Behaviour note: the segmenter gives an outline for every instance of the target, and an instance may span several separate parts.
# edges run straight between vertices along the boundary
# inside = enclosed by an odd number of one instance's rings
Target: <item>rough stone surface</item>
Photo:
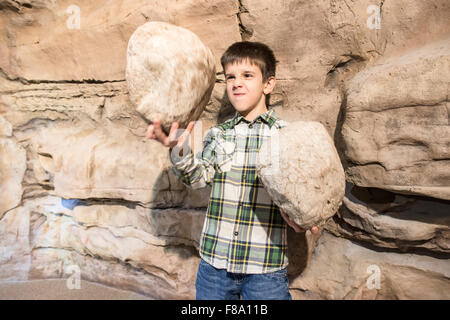
[[[37,142],[38,164],[52,177],[55,194],[65,198],[96,198],[119,199],[140,204],[145,206],[160,207],[178,206],[182,203],[185,195],[181,186],[174,177],[169,178],[173,173],[169,170],[170,166],[169,153],[167,149],[157,142],[135,136],[123,127],[111,127],[107,128],[56,128],[44,131],[33,139]]]
[[[12,139],[0,138],[0,193],[1,197],[0,206],[0,219],[4,214],[5,212],[19,205],[21,201],[23,190],[21,183],[26,169],[26,151]]]
[[[245,40],[266,42],[274,49],[279,61],[277,72],[278,84],[273,98],[287,108],[280,108],[279,113],[289,119],[297,119],[319,121],[324,124],[332,136],[338,123],[338,111],[345,97],[343,85],[357,72],[372,64],[380,58],[407,51],[438,39],[446,38],[450,32],[450,27],[447,22],[450,9],[448,0],[440,0],[427,3],[419,0],[407,1],[362,0],[358,1],[337,0],[301,1],[296,0],[276,1],[242,0],[239,19],[243,27],[242,34]],[[376,12],[368,9],[375,6],[380,9],[379,26],[376,25]]]
[[[333,221],[327,224],[326,229],[336,235],[367,242],[382,248],[399,249],[404,252],[411,251],[444,256],[450,252],[450,202],[422,197],[414,197],[397,194],[374,188],[365,188],[354,186],[348,183],[346,190],[346,195],[343,200],[343,205],[338,212]]]
[[[126,77],[131,101],[135,104],[138,112],[142,114],[150,121],[160,118],[162,127],[168,132],[173,121],[177,121],[181,128],[185,128],[189,122],[198,120],[210,98],[215,81],[215,62],[211,50],[207,48],[195,34],[186,29],[163,22],[148,22],[137,29],[130,38],[127,53],[127,64]]]
[[[423,195],[450,200],[450,128],[449,124],[450,66],[450,37],[390,59],[381,59],[373,66],[357,74],[349,83],[345,121],[341,130],[346,146],[345,153],[350,163],[347,173],[348,180],[360,186],[381,188],[401,193]]]
[[[291,282],[291,293],[294,299],[334,299],[363,300],[410,299],[450,299],[450,261],[446,259],[440,259],[422,255],[392,252],[377,252],[346,239],[335,237],[327,232],[324,232],[318,241],[310,263],[303,273]]]
[[[345,192],[345,178],[344,171],[335,147],[331,138],[323,125],[317,122],[298,121],[290,123],[275,134],[261,147],[256,168],[257,173],[274,202],[298,224],[305,229],[309,229],[314,226],[321,226],[332,216],[337,212]]]
[[[129,207],[119,204],[95,204],[75,207],[73,210],[63,207],[59,197],[47,197],[26,201],[22,207],[10,211],[0,222],[2,234],[0,258],[0,271],[4,280],[25,280],[46,277],[67,277],[70,265],[78,265],[83,279],[140,292],[154,298],[192,298],[198,257],[193,248],[198,248],[200,231],[204,215],[204,211],[183,209],[156,210],[140,207]]]

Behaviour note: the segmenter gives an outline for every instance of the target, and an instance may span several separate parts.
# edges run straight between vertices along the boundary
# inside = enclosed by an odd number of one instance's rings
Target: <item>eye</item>
[[[247,78],[249,78],[253,76],[251,73],[247,73],[243,75]]]
[[[225,77],[227,78],[226,79],[227,81],[231,79],[234,79],[234,76],[230,75]]]

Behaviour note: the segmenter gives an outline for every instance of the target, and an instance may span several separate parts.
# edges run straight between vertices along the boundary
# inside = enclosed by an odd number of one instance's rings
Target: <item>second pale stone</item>
[[[322,226],[326,220],[335,214],[342,202],[345,192],[345,174],[333,142],[331,138],[323,125],[317,122],[309,122],[299,121],[292,123],[278,131],[272,131],[272,137],[261,146],[256,167],[257,173],[273,201],[300,226],[305,229],[309,229],[314,226]]]

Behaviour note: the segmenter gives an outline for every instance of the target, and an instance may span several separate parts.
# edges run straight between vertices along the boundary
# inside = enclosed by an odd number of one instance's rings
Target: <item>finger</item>
[[[299,228],[295,225],[291,223],[288,222],[288,225],[293,229],[294,229],[295,232],[300,232]]]
[[[177,130],[179,126],[178,122],[173,122],[171,126],[171,128],[169,134],[169,141],[171,142],[176,140],[176,136]]]
[[[194,120],[193,122],[192,120],[188,125],[186,129],[185,129],[180,137],[179,136],[178,143],[180,145],[184,144],[185,141],[189,136],[195,124]]]
[[[288,215],[284,212],[280,210],[282,216],[289,225],[292,226],[292,222],[293,222]]]
[[[287,214],[280,209],[280,212],[283,217],[289,226],[294,229],[294,231],[298,233],[300,232],[304,232],[304,229],[300,228]]]
[[[195,121],[191,121],[188,125],[186,129],[187,132],[190,133],[191,133],[195,125]]]
[[[160,124],[160,120],[159,119],[155,119],[153,122],[154,128],[154,134],[157,140],[164,144],[167,142],[167,137],[165,133],[163,131]]]
[[[317,226],[313,226],[311,229],[311,231],[313,234],[317,234],[319,231],[319,230]]]
[[[167,144],[169,147],[173,147],[178,144],[178,139],[176,138],[177,134],[178,126],[179,126],[177,122],[173,122],[171,126],[171,127],[168,138],[167,139]]]
[[[297,234],[298,233],[303,232],[303,229],[299,228],[297,225],[293,224],[289,224],[294,230]]]
[[[286,213],[282,212],[282,216],[283,216],[290,226],[297,225],[294,222]]]
[[[149,125],[147,129],[147,135],[146,133],[147,138],[152,139],[154,139],[155,138],[154,133],[154,127],[153,125]]]

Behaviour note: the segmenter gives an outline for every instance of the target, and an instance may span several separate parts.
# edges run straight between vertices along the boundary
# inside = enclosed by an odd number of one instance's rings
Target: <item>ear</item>
[[[270,94],[273,90],[275,86],[276,82],[276,81],[275,77],[271,76],[266,81],[264,86],[264,90],[263,90],[265,95],[266,95]]]

